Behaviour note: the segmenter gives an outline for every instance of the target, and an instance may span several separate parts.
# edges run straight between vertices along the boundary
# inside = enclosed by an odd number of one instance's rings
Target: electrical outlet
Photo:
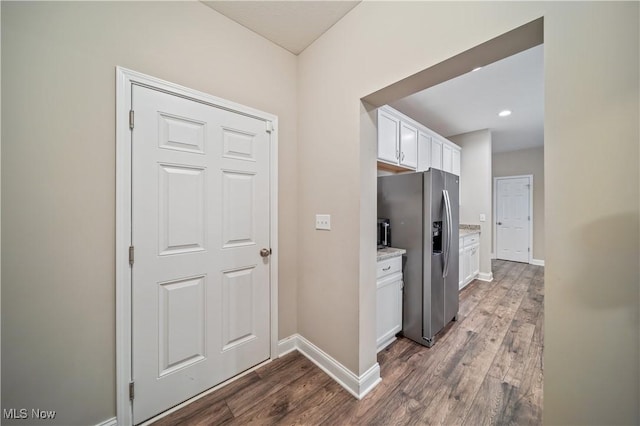
[[[486,220],[486,215],[484,214],[480,214],[479,217],[480,222],[485,222]]]
[[[331,228],[330,215],[326,214],[317,214],[316,217],[316,224],[315,228],[318,230],[330,230]]]

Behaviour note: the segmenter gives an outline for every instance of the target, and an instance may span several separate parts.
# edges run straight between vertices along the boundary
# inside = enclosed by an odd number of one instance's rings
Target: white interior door
[[[133,408],[134,424],[143,421],[269,358],[270,354],[270,302],[269,259],[261,256],[261,249],[270,247],[269,166],[269,135],[263,121],[162,92],[134,85],[131,93],[135,124],[132,134],[132,243],[135,249],[135,260],[132,269],[132,374],[135,385]]]
[[[530,198],[531,182],[530,177],[515,177],[511,178],[496,178],[496,258],[501,259],[529,263],[530,233]]]

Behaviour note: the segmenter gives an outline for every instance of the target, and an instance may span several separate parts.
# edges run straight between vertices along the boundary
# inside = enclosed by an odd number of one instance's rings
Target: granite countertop
[[[377,261],[379,261],[399,256],[401,256],[406,253],[406,250],[404,249],[395,248],[391,247],[385,247],[387,248],[379,249],[377,251]]]
[[[463,237],[469,235],[477,233],[479,234],[481,232],[480,229],[480,225],[459,224],[459,237]]]

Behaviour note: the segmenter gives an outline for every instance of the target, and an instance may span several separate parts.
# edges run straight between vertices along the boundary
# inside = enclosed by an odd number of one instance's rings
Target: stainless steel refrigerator
[[[378,217],[389,218],[392,231],[392,246],[407,250],[403,268],[404,289],[403,296],[403,335],[430,348],[435,342],[436,335],[451,321],[457,319],[459,305],[458,270],[459,254],[459,177],[443,171],[432,169],[426,172],[412,173],[378,177],[378,192],[377,209]]]

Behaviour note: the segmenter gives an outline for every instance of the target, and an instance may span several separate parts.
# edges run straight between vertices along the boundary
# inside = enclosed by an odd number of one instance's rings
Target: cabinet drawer
[[[388,259],[382,260],[377,262],[377,271],[376,276],[378,279],[385,276],[399,272],[401,272],[402,266],[402,256],[398,256]]]
[[[464,237],[464,247],[468,247],[472,245],[479,244],[479,234],[473,234]]]

